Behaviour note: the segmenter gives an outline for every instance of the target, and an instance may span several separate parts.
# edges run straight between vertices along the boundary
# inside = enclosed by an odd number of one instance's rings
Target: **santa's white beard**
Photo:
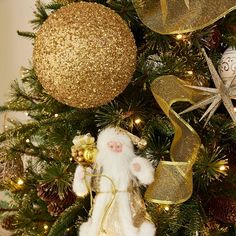
[[[97,156],[97,160],[96,161],[99,167],[101,168],[103,177],[101,177],[100,187],[100,191],[103,192],[108,192],[112,191],[114,187],[113,185],[115,185],[116,190],[121,191],[127,191],[127,189],[130,183],[131,178],[130,167],[130,163],[134,157],[134,155],[133,150],[129,150],[128,148],[122,148],[124,149],[121,153],[117,153],[112,151],[108,148],[103,148],[103,150],[100,150]],[[111,179],[109,179],[105,177],[109,177]]]

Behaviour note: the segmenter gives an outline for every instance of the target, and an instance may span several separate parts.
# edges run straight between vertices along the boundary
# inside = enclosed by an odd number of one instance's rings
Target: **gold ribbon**
[[[140,19],[145,25],[154,31],[163,34],[175,34],[191,32],[208,26],[212,24],[236,8],[236,0],[132,0],[135,8]]]
[[[167,0],[160,0],[160,2],[162,14],[163,23],[167,22],[166,21],[167,16],[168,12],[168,5]],[[189,10],[189,0],[184,0],[185,3]]]
[[[170,154],[171,161],[160,161],[156,169],[154,181],[147,189],[145,196],[146,199],[153,202],[163,204],[177,204],[185,201],[192,195],[192,166],[195,162],[200,145],[200,139],[198,135],[191,126],[182,119],[171,107],[172,104],[179,101],[186,101],[194,103],[202,99],[203,95],[196,91],[185,86],[185,83],[181,80],[174,76],[170,75],[166,76],[162,76],[156,79],[151,85],[151,90],[156,100],[163,111],[167,115],[174,127],[175,133],[173,141],[171,145]]]

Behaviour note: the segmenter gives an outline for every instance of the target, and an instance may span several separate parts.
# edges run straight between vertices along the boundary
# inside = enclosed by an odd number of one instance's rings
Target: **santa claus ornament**
[[[97,147],[98,151],[94,162],[93,167],[87,165],[79,164],[75,172],[73,184],[73,190],[78,196],[83,196],[89,193],[92,189],[96,191],[96,196],[93,205],[91,214],[88,220],[81,225],[79,231],[79,236],[155,236],[155,226],[148,218],[144,202],[139,193],[138,185],[146,185],[152,183],[154,179],[154,169],[149,161],[145,159],[135,155],[132,142],[127,134],[116,128],[108,127],[99,134],[97,141]]]

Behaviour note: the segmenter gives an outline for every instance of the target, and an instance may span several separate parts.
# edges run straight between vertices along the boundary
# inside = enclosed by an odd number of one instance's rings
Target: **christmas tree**
[[[18,35],[31,39],[34,46],[32,65],[22,69],[22,78],[12,83],[10,99],[5,105],[0,107],[1,112],[16,111],[25,112],[30,119],[22,123],[16,120],[9,120],[7,129],[0,134],[1,148],[0,188],[12,198],[10,202],[0,202],[1,226],[17,236],[44,236],[77,235],[82,224],[88,220],[96,206],[96,195],[103,194],[91,187],[89,181],[86,187],[89,193],[81,197],[75,192],[73,180],[79,165],[86,174],[85,180],[91,177],[106,178],[115,189],[108,193],[115,199],[121,190],[116,189],[115,181],[99,172],[95,163],[100,148],[95,145],[100,132],[108,127],[113,127],[131,140],[134,146],[135,156],[142,156],[140,165],[133,165],[137,173],[144,163],[151,163],[155,171],[153,182],[137,188],[142,201],[131,199],[129,208],[139,208],[140,215],[155,225],[156,235],[236,235],[236,137],[234,101],[236,97],[236,7],[235,0],[205,0],[197,1],[181,0],[177,1],[165,0],[88,0],[83,2],[74,0],[55,0],[49,4],[36,1],[35,18],[31,21],[33,32],[18,31]],[[131,236],[123,232],[108,234],[101,218],[98,235],[118,235]],[[126,219],[124,214],[124,221],[109,217],[108,224],[117,224],[119,228]],[[112,201],[105,208],[102,219],[107,215],[112,206]],[[120,146],[109,142],[110,148],[120,152]],[[144,235],[137,231],[136,235]]]

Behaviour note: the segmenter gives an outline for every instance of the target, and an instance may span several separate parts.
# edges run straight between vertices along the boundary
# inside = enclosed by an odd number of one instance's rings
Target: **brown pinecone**
[[[42,200],[51,202],[52,201],[54,202],[55,201],[59,198],[58,194],[58,190],[57,190],[56,186],[49,183],[43,183],[45,184],[41,184],[37,186],[37,194]]]
[[[15,220],[15,215],[8,215],[10,216],[6,216],[5,219],[4,217],[1,223],[1,227],[6,230],[9,230],[10,231],[15,229],[15,224],[16,218]]]
[[[43,201],[56,203],[61,205],[68,206],[74,203],[76,199],[76,195],[73,192],[71,188],[67,190],[64,194],[64,198],[63,199],[59,197],[58,192],[57,186],[46,183],[44,184],[42,184],[37,187],[37,194]]]
[[[236,223],[236,200],[231,199],[227,197],[219,197],[212,200],[211,201],[209,205],[209,210],[213,217],[218,220],[224,223]]]
[[[61,214],[64,210],[64,206],[60,204],[53,202],[49,203],[47,206],[48,212],[49,212],[51,216],[55,216],[56,217],[60,215],[60,212]]]
[[[218,47],[220,43],[221,35],[220,31],[216,25],[213,26],[207,29],[206,30],[203,35],[200,35],[200,39],[202,43],[206,48],[210,50],[210,49],[214,49]]]

